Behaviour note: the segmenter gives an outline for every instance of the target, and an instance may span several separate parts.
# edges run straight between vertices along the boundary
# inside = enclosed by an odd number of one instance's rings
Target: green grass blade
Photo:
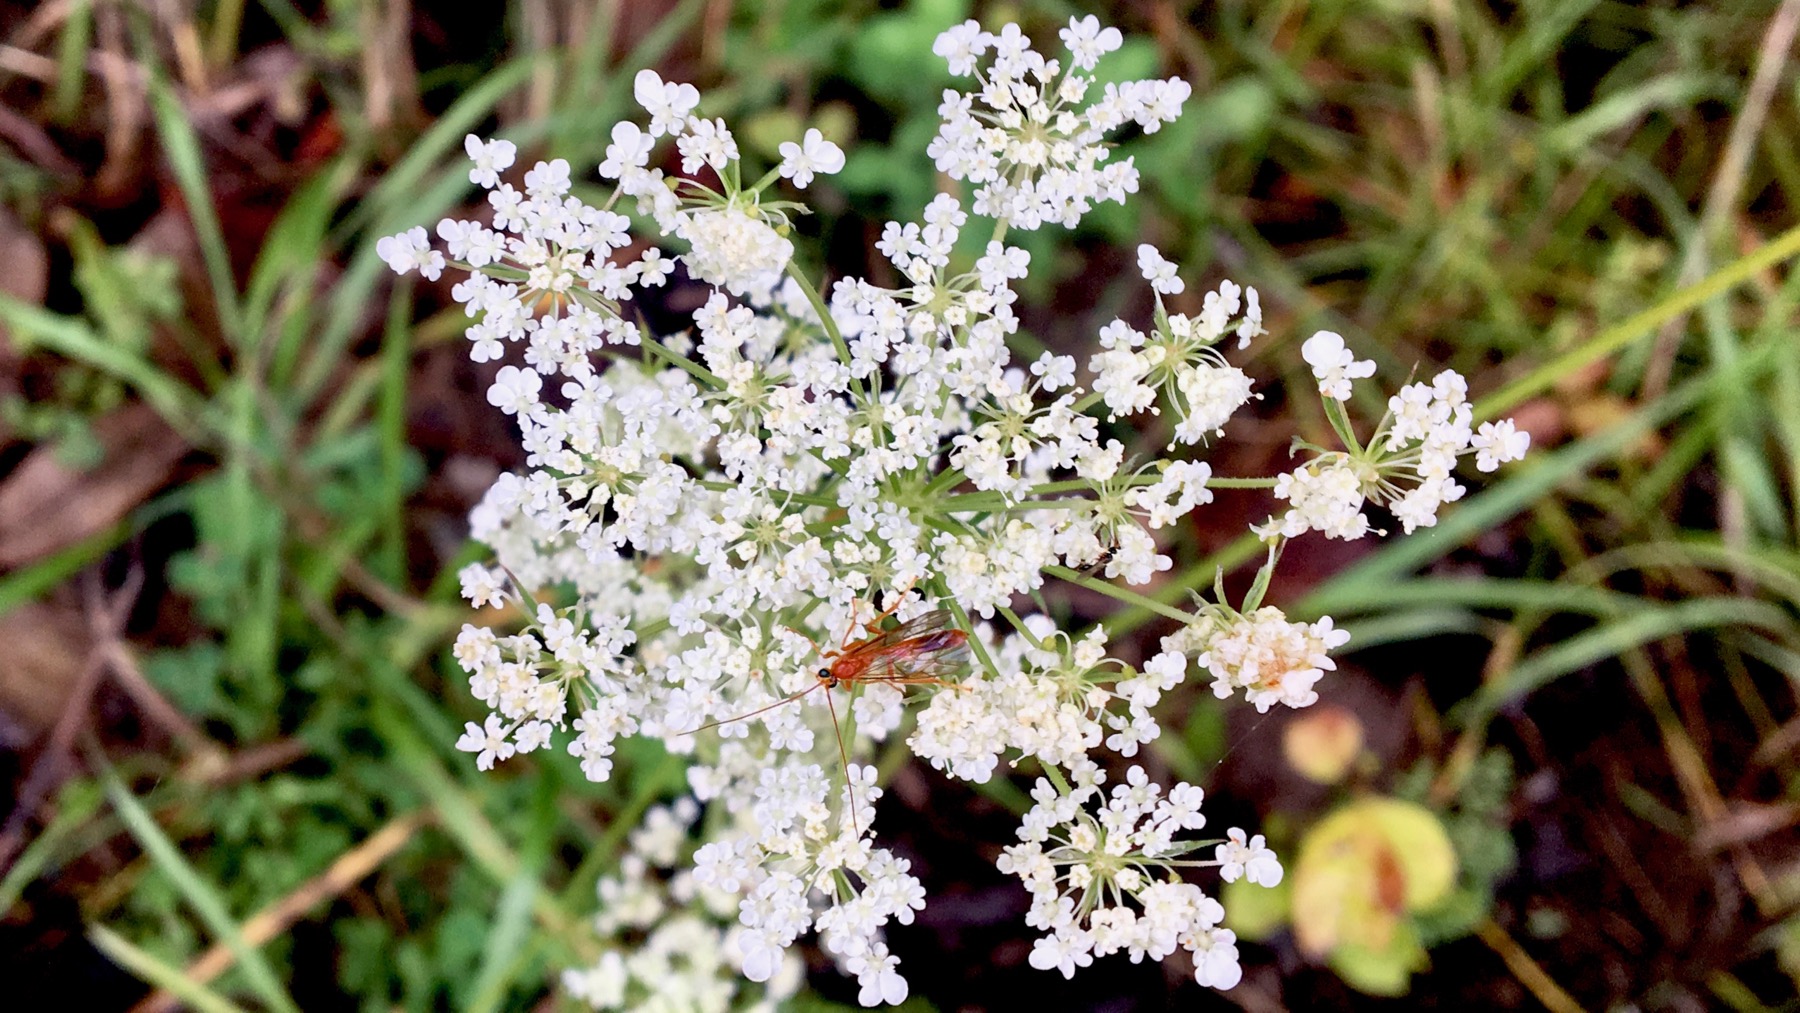
[[[325,245],[331,219],[353,175],[356,163],[342,158],[300,185],[271,224],[245,286],[244,331],[262,341],[277,299],[284,287],[301,295],[297,306],[306,306],[321,265],[331,259]],[[280,377],[271,369],[271,384],[279,387]]]
[[[1307,608],[1333,615],[1375,614],[1441,605],[1525,611],[1566,612],[1603,616],[1623,616],[1644,607],[1644,600],[1636,596],[1577,583],[1482,577],[1420,578],[1385,585],[1379,597],[1360,594],[1358,586],[1337,587],[1335,581],[1321,588],[1306,600]]]
[[[1800,254],[1800,226],[1793,227],[1751,253],[1728,264],[1701,281],[1672,293],[1656,304],[1612,326],[1476,403],[1476,420],[1491,419],[1544,390],[1596,360],[1612,355],[1673,319],[1740,284],[1776,264]]]
[[[154,819],[110,768],[102,765],[99,772],[107,795],[127,828],[156,868],[163,872],[212,933],[230,949],[249,986],[269,1009],[287,1013],[298,1013],[298,1008],[286,992],[264,954],[245,939],[222,898],[186,861],[179,848],[164,833]]]
[[[413,314],[412,285],[403,284],[395,287],[391,296],[381,353],[383,373],[377,411],[380,465],[383,475],[384,502],[380,503],[382,542],[375,561],[376,572],[392,584],[403,587],[406,582],[406,528],[404,515],[407,484],[408,443],[406,425],[408,383],[412,358],[412,330],[410,325]]]
[[[44,559],[0,577],[0,617],[27,602],[38,599],[125,541],[133,529],[131,522],[121,522],[111,528],[76,543]]]
[[[1673,74],[1615,92],[1541,135],[1541,142],[1548,150],[1564,155],[1586,150],[1605,135],[1633,124],[1655,110],[1686,108],[1706,98],[1717,98],[1729,94],[1738,83],[1734,79],[1716,74],[1686,73]]]
[[[13,340],[23,353],[39,347],[93,368],[134,387],[165,421],[188,438],[194,438],[203,400],[199,394],[173,378],[135,352],[103,339],[84,321],[0,294],[0,322],[13,332]]]
[[[1473,701],[1477,720],[1564,675],[1617,656],[1626,651],[1662,639],[1716,627],[1758,627],[1786,634],[1794,632],[1795,622],[1785,610],[1765,602],[1732,596],[1722,596],[1688,600],[1648,610],[1609,622],[1533,654],[1511,669],[1504,678],[1483,688]]]
[[[220,328],[229,341],[240,348],[247,348],[255,337],[244,333],[243,319],[229,252],[209,184],[199,142],[185,111],[151,61],[148,91],[163,150],[187,206],[188,215],[194,227],[215,301]]]
[[[1648,541],[1621,547],[1590,558],[1570,571],[1568,579],[1578,575],[1582,581],[1595,581],[1623,570],[1669,570],[1681,568],[1698,568],[1746,575],[1772,593],[1800,606],[1800,553],[1772,544],[1761,544],[1752,549],[1739,549],[1709,537],[1684,541]]]
[[[485,874],[498,883],[511,883],[520,873],[523,862],[504,836],[484,814],[472,793],[460,785],[392,704],[382,700],[371,709],[371,723],[398,762],[433,805],[439,824]],[[534,891],[531,905],[538,922],[546,929],[557,959],[570,961],[591,959],[591,945],[583,945],[579,922],[547,891]]]
[[[163,961],[102,926],[95,925],[88,928],[89,938],[99,950],[116,964],[152,986],[166,991],[200,1013],[247,1013],[243,1009],[202,984],[191,979],[182,970]]]
[[[1499,65],[1478,84],[1485,102],[1503,108],[1521,84],[1536,74],[1554,58],[1554,54],[1580,21],[1598,4],[1598,0],[1560,0],[1556,3],[1544,5],[1526,20],[1523,33],[1509,44]]]
[[[447,210],[471,186],[464,175],[446,174],[432,182],[433,173],[446,156],[460,149],[463,137],[491,114],[493,107],[527,80],[537,61],[524,57],[501,65],[461,96],[388,172],[344,223],[346,231],[367,227],[374,233],[356,249],[331,298],[322,330],[313,337],[309,354],[298,370],[295,388],[304,404],[313,401],[336,368],[363,315],[377,284],[388,270],[374,251],[377,236],[425,222]]]
[[[79,111],[81,98],[86,82],[86,67],[91,47],[93,23],[93,10],[90,0],[76,0],[71,4],[63,23],[57,49],[57,72],[51,101],[54,119],[62,123],[69,123]]]
[[[65,787],[58,797],[55,815],[50,822],[17,857],[0,882],[0,916],[4,916],[19,899],[25,888],[49,867],[58,850],[96,815],[102,797],[91,782],[75,781]]]
[[[1351,634],[1351,640],[1343,649],[1343,653],[1399,642],[1405,642],[1452,634],[1479,634],[1485,628],[1482,618],[1463,609],[1419,607],[1402,612],[1378,615],[1350,620],[1339,625]]]
[[[534,816],[525,844],[525,856],[519,873],[506,885],[494,915],[494,922],[484,946],[482,964],[476,976],[467,1010],[471,1013],[498,1013],[519,968],[529,956],[531,921],[537,899],[545,890],[542,880],[543,870],[548,861],[557,815],[554,783],[545,777],[539,781]]]

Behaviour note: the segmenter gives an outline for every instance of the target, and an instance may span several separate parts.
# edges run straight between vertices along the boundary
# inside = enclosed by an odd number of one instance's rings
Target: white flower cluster
[[[1102,350],[1090,359],[1090,368],[1096,377],[1094,387],[1115,419],[1142,412],[1159,413],[1158,391],[1169,404],[1175,416],[1174,435],[1176,442],[1191,445],[1222,431],[1224,424],[1252,397],[1250,377],[1224,359],[1214,347],[1228,335],[1236,335],[1240,349],[1263,332],[1259,295],[1254,288],[1244,289],[1227,280],[1205,297],[1200,315],[1168,314],[1161,299],[1164,294],[1179,294],[1185,287],[1169,262],[1148,243],[1138,250],[1140,271],[1156,293],[1155,325],[1149,336],[1117,318],[1101,330],[1098,340]]]
[[[1195,663],[1213,676],[1212,690],[1218,699],[1228,699],[1241,689],[1247,701],[1264,714],[1277,702],[1293,708],[1308,707],[1318,699],[1313,687],[1324,674],[1337,666],[1327,653],[1348,643],[1349,633],[1335,628],[1329,616],[1310,624],[1289,621],[1279,609],[1267,605],[1240,616],[1221,606],[1209,606],[1214,615],[1177,633],[1172,639],[1199,645]]]
[[[904,1003],[910,989],[879,934],[889,920],[907,925],[926,902],[923,886],[909,873],[910,863],[870,844],[860,828],[870,826],[881,790],[875,786],[875,768],[851,766],[839,806],[827,805],[831,779],[818,764],[792,764],[760,770],[750,807],[734,813],[736,826],[721,833],[695,853],[695,879],[704,885],[745,895],[739,906],[744,974],[753,981],[766,981],[785,964],[787,950],[802,933],[816,927],[826,951],[859,980],[863,1005]]]
[[[1363,509],[1369,501],[1386,506],[1407,532],[1435,525],[1441,505],[1461,499],[1466,489],[1452,478],[1458,457],[1473,453],[1479,470],[1493,472],[1504,462],[1521,459],[1529,449],[1529,434],[1518,430],[1512,421],[1485,422],[1475,429],[1465,378],[1453,371],[1440,372],[1430,383],[1410,383],[1389,399],[1387,411],[1365,445],[1357,439],[1338,404],[1350,397],[1352,379],[1372,375],[1374,363],[1356,361],[1338,334],[1320,331],[1305,343],[1302,353],[1319,379],[1329,415],[1349,450],[1339,451],[1299,444],[1317,453],[1293,471],[1281,476],[1273,490],[1290,508],[1255,529],[1267,539],[1295,537],[1316,530],[1332,538],[1354,540],[1373,531]]]
[[[646,812],[642,826],[629,836],[630,847],[615,875],[602,878],[596,887],[600,910],[595,919],[596,932],[605,949],[592,966],[563,972],[564,991],[595,1009],[677,1013],[699,1010],[745,1013],[775,1013],[782,1001],[796,993],[803,978],[800,958],[790,955],[760,978],[761,986],[745,984],[745,930],[736,924],[737,897],[704,884],[695,871],[675,867],[689,856],[692,827],[700,811],[693,801],[684,799],[671,806],[655,806]]]
[[[933,51],[946,59],[954,76],[973,75],[982,87],[972,93],[946,89],[939,111],[942,123],[928,151],[941,173],[976,184],[974,212],[1027,231],[1049,223],[1073,227],[1097,200],[1123,201],[1138,189],[1138,173],[1131,159],[1110,163],[1106,135],[1130,122],[1150,134],[1177,117],[1192,88],[1179,78],[1106,84],[1098,100],[1082,107],[1096,81],[1090,74],[1102,56],[1121,47],[1121,34],[1090,16],[1072,21],[1060,34],[1068,49],[1068,66],[1038,54],[1016,24],[1006,25],[1000,33],[988,33],[972,19],[940,35]],[[982,57],[993,55],[985,71],[980,66]]]
[[[1198,886],[1180,879],[1179,867],[1218,867],[1227,882],[1245,876],[1259,885],[1272,886],[1281,880],[1282,868],[1259,836],[1247,842],[1243,831],[1234,828],[1211,862],[1181,858],[1199,845],[1175,840],[1180,831],[1203,828],[1202,789],[1182,781],[1164,794],[1137,765],[1129,769],[1125,783],[1103,793],[1104,773],[1089,761],[1070,768],[1072,788],[1040,778],[1032,794],[1037,804],[1028,812],[1018,832],[1020,843],[1007,847],[998,863],[1001,870],[1019,877],[1033,897],[1027,923],[1048,933],[1037,940],[1029,960],[1033,967],[1060,970],[1067,978],[1099,957],[1125,951],[1133,962],[1164,959],[1182,948],[1191,954],[1198,983],[1228,989],[1241,978],[1234,932],[1220,927],[1225,909]]]
[[[1166,651],[1147,663],[1139,674],[1106,657],[1106,634],[1098,625],[1073,642],[1047,616],[1033,615],[1022,621],[1022,636],[1007,638],[991,656],[993,670],[964,681],[965,692],[940,693],[919,713],[917,729],[908,741],[915,755],[961,779],[982,782],[991,777],[1003,755],[1034,758],[1046,766],[1065,766],[1081,762],[1101,744],[1124,757],[1135,756],[1141,745],[1157,738],[1162,730],[1150,713],[1162,696],[1185,678],[1186,657]]]
[[[1098,813],[1101,750],[1129,758],[1161,734],[1153,709],[1198,665],[1222,697],[1241,690],[1255,706],[1305,706],[1345,634],[1258,607],[1276,552],[1243,610],[1205,602],[1141,669],[1109,656],[1105,630],[1063,631],[1049,616],[1011,611],[1055,578],[1115,596],[1171,568],[1157,533],[1212,501],[1215,483],[1275,487],[1277,479],[1218,477],[1204,460],[1133,457],[1097,416],[1170,415],[1171,447],[1201,444],[1252,397],[1250,380],[1214,347],[1231,334],[1241,347],[1263,331],[1257,292],[1223,281],[1190,315],[1163,306],[1186,291],[1175,265],[1147,246],[1138,260],[1157,303],[1150,334],[1117,319],[1104,329],[1085,384],[1070,355],[1013,360],[1015,284],[1031,266],[1006,229],[1073,223],[1098,199],[1122,199],[1138,182],[1130,160],[1107,162],[1106,133],[1131,121],[1147,132],[1174,118],[1189,88],[1178,80],[1112,85],[1082,110],[1095,62],[1121,40],[1091,17],[1070,21],[1066,65],[1037,55],[1014,25],[992,35],[971,23],[944,33],[936,48],[978,91],[948,94],[933,154],[948,175],[977,185],[972,205],[940,192],[915,222],[889,222],[876,246],[896,283],[840,277],[825,298],[796,265],[787,226],[805,209],[772,188],[813,184],[843,167],[846,155],[816,130],[780,147],[781,162],[755,175],[724,121],[702,117],[700,92],[643,70],[633,89],[645,116],[613,126],[599,174],[618,185],[597,207],[575,196],[567,162],[537,162],[512,186],[513,145],[470,138],[471,181],[487,190],[486,215],[438,223],[439,251],[418,228],[377,245],[392,269],[433,278],[453,266],[474,360],[522,359],[499,368],[487,398],[520,425],[527,466],[494,484],[471,515],[472,534],[497,556],[460,573],[465,596],[481,606],[518,606],[524,626],[506,634],[468,625],[454,651],[488,714],[456,743],[482,768],[561,743],[594,781],[610,777],[618,739],[646,735],[687,760],[693,800],[652,814],[620,875],[603,882],[600,930],[617,947],[595,967],[570,973],[568,990],[598,1008],[661,1008],[643,990],[679,978],[696,1008],[724,1009],[785,996],[807,934],[860,984],[864,1004],[901,1003],[910,991],[883,928],[911,921],[926,895],[905,861],[875,844],[876,769],[862,763],[884,739],[956,777],[982,782],[1023,761],[1046,773],[1011,867],[1041,896],[1032,923],[1050,932],[1034,961],[1067,970],[1115,950],[1159,957],[1187,948],[1208,984],[1236,981],[1236,949],[1215,902],[1173,871],[1197,863],[1267,884],[1280,875],[1271,853],[1235,833],[1206,864],[1177,859],[1200,845],[1175,836],[1200,826],[1197,787],[1160,792],[1137,768]],[[1406,390],[1357,467],[1429,469],[1446,484],[1448,462],[1473,447],[1483,466],[1518,456],[1524,439],[1507,427],[1468,432],[1468,408]],[[681,273],[711,290],[684,333],[648,334],[628,303]],[[1278,491],[1313,528],[1302,479],[1283,475]],[[738,992],[736,971],[768,989]],[[1442,430],[1464,433],[1448,459]],[[651,226],[635,231],[620,202]]]

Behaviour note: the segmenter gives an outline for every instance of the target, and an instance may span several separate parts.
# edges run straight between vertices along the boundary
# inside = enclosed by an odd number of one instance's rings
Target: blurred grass
[[[456,331],[454,307],[414,328],[421,293],[389,283],[373,238],[434,219],[468,199],[460,138],[496,127],[532,155],[595,164],[639,66],[677,67],[757,151],[815,122],[847,144],[841,203],[801,227],[838,247],[862,245],[862,216],[913,215],[929,195],[928,141],[943,78],[930,39],[963,16],[1023,20],[1044,39],[1077,5],[923,0],[890,11],[870,2],[578,6],[516,0],[493,12],[499,42],[432,43],[440,63],[413,70],[378,3],[224,2],[196,12],[74,2],[2,71],[9,98],[33,117],[102,138],[106,163],[129,173],[132,144],[198,241],[179,314],[153,286],[87,284],[55,307],[0,296],[0,324],[37,367],[85,377],[87,395],[34,398],[76,433],[112,405],[92,385],[103,380],[157,411],[199,461],[116,524],[0,577],[0,612],[41,597],[148,537],[186,541],[167,578],[192,615],[181,640],[119,646],[206,736],[204,743],[145,749],[107,742],[128,777],[73,778],[33,821],[0,885],[14,919],[61,876],[76,885],[94,944],[134,974],[201,1009],[357,1003],[364,1008],[523,1008],[565,965],[594,957],[580,924],[627,827],[680,780],[654,747],[625,748],[614,782],[590,786],[566,756],[544,753],[500,776],[479,776],[449,746],[473,710],[443,651],[462,619],[443,552],[424,551],[414,506],[444,465],[411,446],[422,366]],[[1455,792],[1496,723],[1528,719],[1536,691],[1573,676],[1613,709],[1629,686],[1652,719],[1675,786],[1623,784],[1620,794],[1669,812],[1691,841],[1723,824],[1736,802],[1796,806],[1790,680],[1800,677],[1795,564],[1800,557],[1800,355],[1795,354],[1794,196],[1800,186],[1793,74],[1746,109],[1761,43],[1779,8],[1527,2],[1497,12],[1485,4],[1324,2],[1154,6],[1112,17],[1132,41],[1112,64],[1118,75],[1182,73],[1197,91],[1181,122],[1131,145],[1148,184],[1131,207],[1095,214],[1075,257],[1032,235],[1034,306],[1082,296],[1074,313],[1029,315],[1030,340],[1074,350],[1131,298],[1100,249],[1147,239],[1202,281],[1226,275],[1264,290],[1272,335],[1249,354],[1260,378],[1301,376],[1296,341],[1329,326],[1378,358],[1390,386],[1425,362],[1472,375],[1484,417],[1518,411],[1540,434],[1534,458],[1484,483],[1435,529],[1386,545],[1289,599],[1297,611],[1340,616],[1367,646],[1488,639],[1495,662],[1477,680],[1418,666],[1451,731],[1425,758]],[[259,45],[293,52],[311,120],[330,123],[339,144],[281,187],[281,207],[246,251],[218,167],[235,157],[205,103]],[[311,910],[339,955],[285,937],[252,946],[240,923],[297,891],[403,813],[429,823],[368,880]],[[1158,600],[1174,602],[1257,552],[1233,531],[1197,531]],[[1771,919],[1792,907],[1785,858],[1738,845],[1721,864]],[[1738,978],[1776,943],[1661,984],[1748,1010],[1758,993]],[[32,164],[3,153],[6,202],[46,234],[58,183]],[[1224,747],[1207,710],[1159,758],[1184,777],[1203,778]],[[1716,725],[1750,728],[1775,782],[1729,777],[1743,754]],[[232,970],[207,985],[180,977],[212,941],[230,948]],[[1635,999],[1564,965],[1549,968],[1587,1001]],[[143,73],[138,127],[124,121],[133,99],[117,60]],[[262,770],[257,750],[286,742],[303,758]],[[1108,623],[1117,635],[1157,619],[1142,607]],[[140,338],[119,333],[121,320],[151,320]]]

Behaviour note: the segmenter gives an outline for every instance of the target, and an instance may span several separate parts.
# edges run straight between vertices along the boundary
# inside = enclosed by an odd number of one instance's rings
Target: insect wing
[[[893,636],[883,638],[883,644],[871,659],[861,678],[865,680],[900,682],[942,680],[961,673],[968,661],[969,651],[966,634],[951,626],[948,612],[938,611],[917,618],[891,632]]]
[[[953,617],[948,610],[940,609],[922,614],[873,636],[853,646],[852,651],[863,650],[880,651],[937,633],[954,629]]]

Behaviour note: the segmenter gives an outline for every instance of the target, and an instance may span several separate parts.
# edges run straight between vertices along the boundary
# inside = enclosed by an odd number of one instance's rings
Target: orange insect
[[[884,684],[893,686],[928,685],[967,691],[967,687],[944,678],[964,668],[969,655],[968,634],[953,626],[951,612],[939,608],[887,629],[880,625],[898,609],[905,596],[861,627],[869,636],[853,642],[850,638],[860,627],[854,624],[836,649],[827,649],[798,629],[786,628],[810,641],[825,664],[815,672],[817,682],[803,690],[751,712],[701,726],[689,734],[760,715],[824,688],[840,755],[848,783],[848,757],[830,691],[842,685]],[[856,801],[851,795],[852,823],[856,827]]]

